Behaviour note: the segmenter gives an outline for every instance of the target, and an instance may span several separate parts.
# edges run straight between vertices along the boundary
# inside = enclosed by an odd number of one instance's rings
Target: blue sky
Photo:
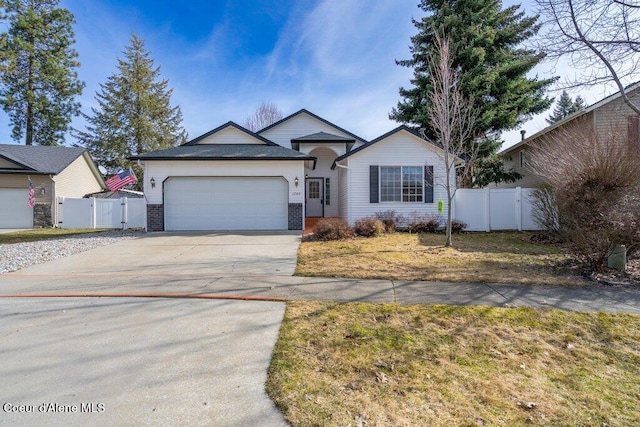
[[[416,32],[410,19],[423,17],[416,0],[227,0],[139,1],[113,0],[61,0],[61,5],[76,15],[76,47],[82,64],[78,74],[87,85],[80,99],[83,111],[89,112],[100,83],[115,71],[116,58],[120,57],[133,31],[140,36],[174,91],[172,101],[181,106],[184,118],[183,124],[191,139],[230,120],[240,123],[263,101],[274,102],[287,116],[303,107],[368,140],[376,137],[399,125],[388,119],[388,114],[399,100],[398,87],[408,86],[412,70],[395,65],[395,60],[409,58],[410,37]],[[560,64],[544,64],[535,70],[542,79],[550,75],[564,75],[568,71]],[[12,143],[8,117],[0,110],[0,143]],[[548,112],[524,125],[529,135],[542,129]],[[611,88],[580,93],[589,104],[611,92]],[[508,146],[516,143],[520,137],[518,130],[503,134]],[[73,126],[84,129],[82,119],[74,119]],[[533,13],[526,0],[524,5],[529,15]]]

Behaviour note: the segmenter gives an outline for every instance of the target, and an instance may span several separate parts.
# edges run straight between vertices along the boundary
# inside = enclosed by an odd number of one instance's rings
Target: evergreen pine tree
[[[96,162],[105,167],[111,173],[131,167],[135,172],[140,183],[142,180],[142,170],[133,162],[127,159],[130,156],[160,149],[168,148],[185,143],[187,135],[181,124],[182,114],[179,106],[171,107],[172,89],[168,89],[168,81],[160,79],[160,67],[155,67],[149,52],[145,48],[143,40],[133,33],[129,44],[124,53],[124,59],[118,59],[117,71],[108,78],[106,83],[100,84],[101,89],[95,96],[99,108],[92,108],[92,115],[82,114],[87,121],[86,132],[76,132],[76,136],[81,144],[87,147]]]
[[[583,99],[579,96],[577,96],[574,102],[566,91],[563,91],[560,97],[556,103],[556,105],[552,113],[546,120],[549,125],[553,124],[575,113],[584,109],[584,103]]]
[[[78,115],[80,106],[75,100],[76,96],[81,94],[84,84],[79,79],[75,70],[79,65],[77,52],[71,47],[75,41],[72,25],[75,21],[71,12],[58,6],[59,0],[0,0],[0,17],[6,19],[7,31],[0,34],[0,104],[8,115],[12,126],[12,136],[17,142],[24,138],[25,144],[57,145],[63,141],[73,115]]]
[[[435,32],[450,38],[455,67],[458,71],[460,88],[465,97],[473,99],[478,111],[475,138],[482,139],[482,149],[478,154],[479,160],[496,152],[502,142],[499,138],[502,131],[513,129],[535,114],[542,112],[548,108],[552,100],[545,96],[545,90],[555,79],[528,78],[526,74],[544,58],[542,53],[522,47],[523,42],[535,35],[539,28],[537,17],[525,17],[524,12],[519,11],[519,6],[512,6],[503,10],[501,0],[421,0],[419,7],[428,14],[420,20],[414,20],[418,33],[411,38],[411,59],[396,61],[399,65],[412,68],[414,72],[411,82],[413,87],[400,89],[401,100],[389,115],[391,119],[424,130],[426,137],[434,139],[434,133],[429,121],[427,104],[429,95],[433,89],[430,76],[432,67],[437,61],[434,45]]]

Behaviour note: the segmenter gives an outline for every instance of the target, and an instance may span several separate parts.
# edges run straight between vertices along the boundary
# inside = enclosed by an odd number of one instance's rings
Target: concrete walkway
[[[165,274],[154,274],[141,276],[117,275],[36,275],[12,273],[0,276],[0,296],[56,296],[169,296],[174,293],[182,296],[251,299],[264,299],[277,301],[296,300],[321,300],[325,301],[420,304],[478,305],[500,307],[511,307],[526,306],[537,308],[554,308],[577,311],[625,312],[640,314],[640,289],[595,285],[584,287],[432,282],[342,279],[338,278],[316,278],[270,275],[252,275],[228,277],[213,277],[194,274],[169,275]]]

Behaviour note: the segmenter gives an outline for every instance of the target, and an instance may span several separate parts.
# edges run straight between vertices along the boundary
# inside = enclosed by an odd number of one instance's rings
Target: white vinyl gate
[[[120,228],[124,229],[131,228],[146,228],[146,200],[142,198],[132,198],[110,199],[88,198],[77,199],[58,197],[58,226],[62,228]]]
[[[466,231],[518,230],[540,230],[539,226],[534,222],[532,217],[533,207],[530,196],[535,189],[518,187],[506,189],[492,189],[488,188],[478,189],[458,189],[455,194],[454,201],[454,218],[467,224]]]

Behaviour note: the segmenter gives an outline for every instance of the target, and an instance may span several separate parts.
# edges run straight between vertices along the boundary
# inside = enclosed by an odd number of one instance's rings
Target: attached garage
[[[28,191],[25,189],[6,189],[0,188],[0,228],[33,228],[33,209],[27,206],[28,198]]]
[[[249,230],[304,230],[304,188],[305,168],[313,169],[316,161],[315,157],[276,144],[234,123],[230,122],[179,146],[131,157],[144,166],[144,191],[147,202],[147,231]]]
[[[165,230],[170,231],[207,230],[288,230],[288,181],[283,177],[169,177],[164,184]]]

